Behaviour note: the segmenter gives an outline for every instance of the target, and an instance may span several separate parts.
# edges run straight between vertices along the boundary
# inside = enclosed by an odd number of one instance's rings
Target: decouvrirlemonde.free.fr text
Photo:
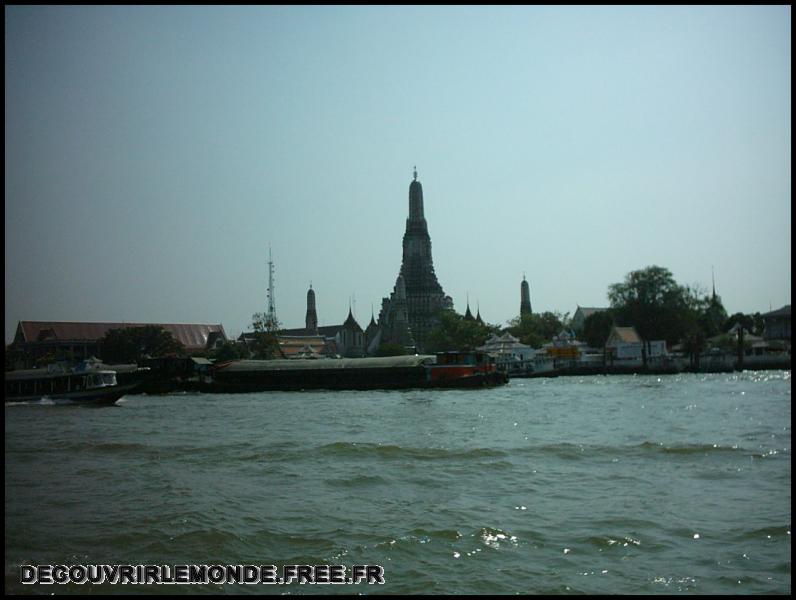
[[[384,568],[378,565],[354,565],[349,568],[344,565],[311,565],[295,564],[278,566],[274,565],[100,565],[21,565],[21,583],[26,584],[119,584],[123,585],[198,584],[346,584],[384,584]]]

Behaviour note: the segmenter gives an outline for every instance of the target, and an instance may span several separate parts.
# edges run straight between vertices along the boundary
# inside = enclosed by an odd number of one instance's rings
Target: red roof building
[[[100,341],[109,330],[152,325],[158,326],[171,333],[173,337],[185,347],[186,352],[193,353],[203,351],[213,344],[228,339],[221,324],[171,324],[149,323],[111,323],[20,321],[13,341],[10,348],[22,352],[27,360],[34,360],[48,354],[64,354],[79,360],[95,356],[101,357]]]

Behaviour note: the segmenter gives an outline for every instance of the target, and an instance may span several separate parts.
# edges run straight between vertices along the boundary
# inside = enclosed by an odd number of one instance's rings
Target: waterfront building
[[[764,330],[763,335],[766,340],[791,340],[791,305],[786,305],[779,309],[761,315],[764,321]]]
[[[406,335],[401,323],[400,331],[396,331],[397,319],[401,319],[401,308],[393,309],[391,304],[404,301],[396,296],[402,287],[405,298],[409,332],[418,351],[422,352],[429,332],[438,322],[436,315],[441,308],[453,308],[453,300],[445,294],[434,272],[430,237],[426,220],[424,216],[423,191],[415,169],[414,178],[409,187],[409,214],[403,239],[403,249],[402,262],[394,290],[391,296],[383,300],[379,323],[385,329],[382,343],[394,343],[405,345]],[[403,282],[399,287],[399,279]]]
[[[507,332],[501,335],[493,334],[486,340],[484,345],[475,349],[485,352],[496,359],[497,368],[512,374],[526,373],[533,370],[534,360],[536,352],[531,346],[520,343],[519,339]]]
[[[354,317],[350,307],[348,317],[341,327],[335,339],[337,343],[340,356],[348,358],[359,358],[365,356],[365,333]]]
[[[311,285],[307,295],[307,307],[304,328],[281,329],[277,336],[281,351],[286,358],[303,357],[315,357],[312,353],[320,357],[330,357],[339,356],[352,358],[365,356],[366,346],[365,333],[354,317],[350,307],[348,317],[342,324],[326,326],[318,326],[316,294]],[[308,346],[309,350],[303,347]]]
[[[642,353],[642,342],[641,338],[634,327],[620,327],[614,326],[611,331],[605,345],[607,354],[613,358],[618,359],[641,359]]]
[[[742,337],[743,347],[743,365],[750,368],[769,368],[778,366],[782,368],[790,368],[791,356],[791,347],[789,341],[782,339],[766,339],[765,337],[753,335],[739,323],[735,324],[726,334],[716,336],[709,340],[709,346],[701,358],[701,363],[710,366],[706,358],[716,361],[718,356],[724,359],[725,366],[732,366],[738,358],[738,351],[739,337]]]
[[[736,322],[725,334],[720,334],[709,339],[705,352],[712,353],[723,350],[727,351],[731,354],[737,355],[738,350],[739,336],[744,344],[744,351],[745,355],[762,355],[771,350],[777,351],[776,346],[772,347],[764,337],[751,334],[740,322]],[[721,347],[725,341],[725,335],[728,341]]]
[[[611,331],[605,345],[606,354],[612,359],[625,360],[642,360],[642,354],[644,346],[646,345],[646,353],[648,359],[656,359],[667,355],[666,343],[664,340],[644,341],[640,336],[634,327],[620,327],[614,326]]]
[[[211,349],[228,341],[222,324],[182,324],[103,322],[73,322],[19,321],[14,340],[7,350],[14,354],[16,360],[24,367],[31,366],[40,358],[50,356],[60,360],[81,361],[93,356],[102,357],[101,339],[111,330],[129,328],[151,326],[161,327],[172,335],[174,339],[182,344],[188,354],[194,354]]]
[[[555,359],[565,359],[576,360],[580,358],[581,354],[587,346],[586,344],[577,340],[574,332],[564,329],[552,338],[551,342],[544,344],[543,348],[548,355]]]
[[[530,296],[529,285],[525,277],[525,274],[523,274],[523,280],[521,283],[521,298],[520,315],[528,314],[532,314],[532,309],[531,305]]]
[[[304,336],[290,335],[278,335],[277,338],[280,352],[283,358],[291,359],[306,358],[320,358],[333,357],[337,355],[337,348],[333,341],[322,335],[308,335]]]

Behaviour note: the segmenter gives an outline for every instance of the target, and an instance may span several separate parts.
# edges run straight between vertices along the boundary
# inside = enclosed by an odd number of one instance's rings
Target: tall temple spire
[[[414,180],[410,183],[409,194],[409,216],[408,221],[412,222],[418,225],[426,226],[424,215],[423,202],[423,192],[421,183],[417,179],[417,172],[415,169],[414,174]]]
[[[310,282],[310,287],[307,293],[307,308],[305,320],[305,325],[308,333],[317,334],[318,321],[317,317],[315,292],[312,288],[312,284]]]
[[[385,332],[383,343],[397,343],[406,346],[409,336],[413,339],[418,351],[423,351],[428,333],[439,321],[437,314],[440,309],[453,307],[453,300],[444,293],[434,271],[431,248],[431,242],[424,213],[422,184],[417,180],[417,171],[415,166],[409,188],[409,210],[403,242],[403,251],[399,279],[390,297],[383,299],[379,322],[380,326],[384,322]],[[406,312],[407,331],[403,331],[403,325],[398,326],[402,317],[401,312]]]
[[[529,285],[525,277],[525,273],[523,273],[523,280],[521,283],[521,298],[520,315],[532,313],[530,297]]]

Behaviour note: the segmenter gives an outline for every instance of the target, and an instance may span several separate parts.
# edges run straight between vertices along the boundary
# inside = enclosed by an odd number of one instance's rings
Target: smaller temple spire
[[[715,277],[714,268],[712,264],[711,268],[712,274],[712,300],[714,301],[716,300],[715,279]]]
[[[472,314],[469,305],[469,292],[467,292],[467,304],[466,311],[464,317],[465,320],[475,320],[475,319]]]
[[[417,173],[416,164],[413,168],[413,171],[414,181],[417,181]]]

